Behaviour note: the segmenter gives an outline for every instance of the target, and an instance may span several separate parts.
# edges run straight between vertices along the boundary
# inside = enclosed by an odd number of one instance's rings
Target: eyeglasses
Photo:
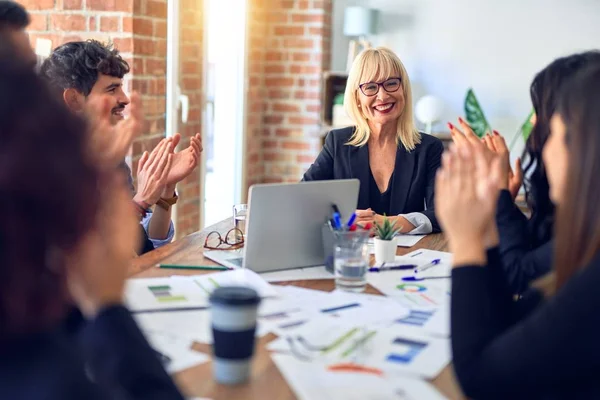
[[[224,240],[220,233],[216,231],[210,232],[205,239],[204,248],[212,250],[230,250],[242,248],[244,244],[244,234],[240,229],[234,228],[226,232]]]
[[[400,88],[401,84],[401,78],[390,78],[383,82],[370,82],[359,85],[360,90],[364,95],[369,97],[377,95],[381,86],[384,90],[389,93],[396,92]]]

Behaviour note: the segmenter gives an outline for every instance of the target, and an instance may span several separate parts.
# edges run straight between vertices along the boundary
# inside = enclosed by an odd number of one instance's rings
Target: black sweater
[[[505,273],[504,278],[513,294],[520,294],[526,291],[532,281],[546,274],[550,271],[552,264],[553,240],[548,241],[544,238],[539,238],[532,234],[531,224],[527,217],[516,206],[508,190],[504,190],[500,193],[496,218],[500,238],[499,253]]]
[[[600,329],[600,317],[595,306],[600,304],[600,255],[595,258],[585,270],[574,277],[549,300],[544,300],[538,292],[531,290],[519,302],[512,302],[511,292],[505,283],[497,249],[488,252],[488,266],[463,266],[454,268],[452,274],[451,326],[453,359],[456,375],[466,395],[474,399],[600,399],[600,346],[598,336]]]
[[[157,356],[145,339],[127,309],[121,306],[106,308],[95,320],[86,323],[78,333],[80,341],[76,341],[74,336],[76,328],[67,333],[62,326],[55,330],[26,336],[2,343],[0,347],[0,399],[79,400],[115,399],[122,400],[183,400],[183,398],[163,368]]]

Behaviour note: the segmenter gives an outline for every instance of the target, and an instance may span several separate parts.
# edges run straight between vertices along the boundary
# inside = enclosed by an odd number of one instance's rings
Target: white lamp
[[[353,6],[345,8],[344,23],[344,35],[349,37],[358,38],[358,40],[352,39],[350,42],[347,63],[347,70],[349,70],[358,52],[371,47],[370,43],[367,41],[366,36],[375,32],[375,29],[377,14],[376,10],[358,6]]]
[[[426,133],[431,134],[432,127],[433,123],[439,121],[442,115],[444,109],[444,105],[442,101],[438,98],[432,95],[428,95],[423,97],[416,103],[415,110],[415,114],[418,120],[426,125]]]

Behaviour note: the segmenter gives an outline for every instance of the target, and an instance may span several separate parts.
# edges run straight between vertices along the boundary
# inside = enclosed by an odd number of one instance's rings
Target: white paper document
[[[146,332],[144,333],[150,344],[157,352],[157,356],[163,358],[162,362],[168,372],[172,374],[205,362],[209,361],[210,357],[203,353],[191,349],[192,342],[175,335],[162,332]]]
[[[213,344],[213,339],[211,323],[211,312],[208,308],[204,310],[180,311],[171,311],[134,314],[134,318],[143,332],[161,332],[176,335],[187,340],[202,343],[209,344]],[[268,330],[259,321],[257,325],[256,337],[261,337],[267,334]]]
[[[212,291],[221,286],[242,286],[254,288],[261,297],[274,296],[278,294],[272,286],[253,271],[245,269],[236,270],[193,276],[175,276],[164,278],[131,279],[127,281],[125,292],[126,303],[133,312],[156,311],[174,309],[188,309],[207,308],[209,304],[209,298]]]
[[[272,358],[299,400],[441,400],[446,399],[438,391],[425,381],[401,376],[387,377],[363,371],[346,371],[342,372],[329,370],[321,366],[313,368],[312,364],[301,361],[288,354],[272,354]]]
[[[322,319],[316,319],[295,329],[287,335],[282,335],[277,339],[268,344],[267,348],[272,351],[287,353],[299,360],[312,364],[317,367],[340,372],[348,370],[354,371],[358,369],[381,376],[400,374],[409,374],[431,379],[437,376],[450,361],[450,340],[425,335],[416,329],[396,324],[389,326],[363,324],[337,323]]]

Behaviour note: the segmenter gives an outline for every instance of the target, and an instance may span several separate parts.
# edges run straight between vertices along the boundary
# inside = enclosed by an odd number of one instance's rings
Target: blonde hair
[[[393,77],[400,77],[405,100],[405,105],[399,118],[397,129],[397,143],[402,145],[409,151],[414,150],[417,144],[421,143],[421,135],[415,126],[413,116],[412,93],[409,77],[404,66],[396,54],[386,47],[378,47],[367,49],[360,53],[354,61],[350,70],[344,96],[344,106],[347,113],[356,125],[355,131],[347,144],[359,147],[367,143],[371,133],[367,119],[359,107],[358,92],[360,84],[370,82],[380,82]]]

